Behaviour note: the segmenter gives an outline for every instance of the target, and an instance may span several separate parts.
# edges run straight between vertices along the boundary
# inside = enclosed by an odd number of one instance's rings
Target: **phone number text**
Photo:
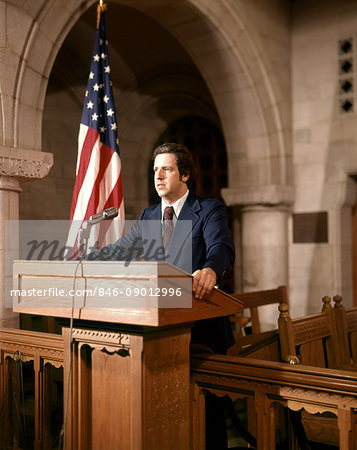
[[[182,296],[182,288],[161,288],[157,287],[149,288],[141,287],[143,288],[127,288],[123,289],[117,288],[98,288],[97,293],[100,296],[114,297],[118,296],[135,297],[163,297]]]

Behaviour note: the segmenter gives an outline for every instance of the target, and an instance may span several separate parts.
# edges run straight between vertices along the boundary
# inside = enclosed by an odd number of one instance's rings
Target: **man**
[[[190,189],[194,176],[194,164],[191,153],[182,144],[168,143],[157,147],[153,153],[153,159],[154,181],[156,190],[161,199],[161,203],[145,209],[129,232],[115,243],[89,255],[88,259],[123,259],[123,249],[135,249],[135,254],[131,250],[131,256],[139,256],[143,254],[147,259],[165,260],[187,271],[192,268],[193,285],[192,286],[195,298],[200,299],[211,291],[222,279],[231,268],[234,262],[235,251],[228,226],[225,207],[220,201],[211,199],[199,199]],[[217,353],[224,353],[234,342],[228,318],[216,318],[197,322],[192,329],[191,344],[204,344]],[[192,251],[189,262],[184,258],[189,253],[185,251],[184,243],[177,245],[177,240],[185,240],[183,236],[175,232],[182,220],[192,221],[192,232],[189,237],[192,244]],[[157,224],[161,221],[163,229],[170,223],[170,238],[166,237],[165,233]],[[149,228],[143,222],[156,224]],[[167,240],[166,249],[160,253],[160,248],[164,247]],[[156,242],[155,252],[152,246],[152,241]],[[165,217],[169,209],[170,218]]]

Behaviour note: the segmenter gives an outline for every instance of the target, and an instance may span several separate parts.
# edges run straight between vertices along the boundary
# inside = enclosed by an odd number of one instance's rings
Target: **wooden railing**
[[[258,439],[257,448],[275,449],[275,434],[280,428],[280,439],[283,433],[289,449],[298,449],[308,445],[310,440],[325,444],[338,445],[342,449],[357,448],[357,445],[351,437],[356,422],[355,409],[356,396],[354,390],[349,389],[356,379],[357,337],[357,308],[343,309],[341,296],[335,296],[332,303],[331,297],[323,297],[322,302],[322,312],[304,317],[293,319],[289,316],[287,304],[280,304],[279,332],[259,333],[244,337],[236,343],[233,354],[237,358],[204,356],[192,358],[192,373],[195,427],[194,440],[194,448],[200,449],[204,448],[204,422],[202,404],[205,391],[211,391],[220,396],[228,394],[231,399],[242,399],[237,404],[245,403],[248,416],[247,431]],[[281,422],[282,410],[275,411],[278,404],[285,406],[284,415],[285,424]],[[303,363],[297,367],[277,362]],[[315,413],[325,413],[323,418]]]
[[[277,427],[277,416],[275,412],[275,405],[280,404],[292,411],[304,410],[314,414],[327,412],[332,413],[338,417],[339,441],[340,450],[357,449],[357,374],[353,372],[287,364],[240,357],[232,357],[216,355],[198,355],[191,358],[191,381],[193,405],[193,448],[197,450],[205,450],[204,417],[204,399],[205,391],[209,391],[219,396],[229,395],[233,399],[247,399],[247,403],[252,407],[255,418],[255,425],[256,429],[250,430],[256,437],[258,450],[272,450],[276,448],[275,431]],[[289,449],[297,448],[294,443],[290,443]]]

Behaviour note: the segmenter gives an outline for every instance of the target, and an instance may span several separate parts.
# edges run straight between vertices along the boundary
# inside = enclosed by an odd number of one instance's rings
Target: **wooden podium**
[[[16,261],[13,268],[14,284],[13,309],[17,312],[75,319],[73,329],[63,328],[65,356],[64,387],[65,435],[66,449],[97,450],[103,449],[134,450],[186,450],[191,448],[190,409],[190,378],[189,357],[190,329],[194,321],[204,319],[235,314],[243,309],[242,303],[217,289],[201,301],[192,298],[191,277],[183,271],[167,263],[136,262],[127,266],[121,262],[94,262]],[[67,294],[73,289],[74,275],[76,268],[75,297]]]

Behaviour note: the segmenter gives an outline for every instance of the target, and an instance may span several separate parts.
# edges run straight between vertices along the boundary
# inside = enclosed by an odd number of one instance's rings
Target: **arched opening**
[[[147,170],[145,159],[149,157],[151,149],[166,129],[179,118],[199,113],[209,120],[208,124],[216,124],[218,116],[214,102],[205,81],[191,58],[183,47],[169,32],[153,19],[134,8],[117,4],[111,4],[107,13],[106,27],[114,95],[117,114],[123,174],[124,196],[127,218],[135,219],[147,204],[148,194],[146,178]],[[20,198],[20,218],[25,219],[68,219],[74,181],[77,150],[77,139],[95,33],[96,9],[95,5],[85,12],[69,33],[58,54],[49,79],[45,102],[43,120],[43,149],[54,154],[55,163],[48,177],[35,185],[27,184]],[[46,196],[41,195],[45,189]]]

